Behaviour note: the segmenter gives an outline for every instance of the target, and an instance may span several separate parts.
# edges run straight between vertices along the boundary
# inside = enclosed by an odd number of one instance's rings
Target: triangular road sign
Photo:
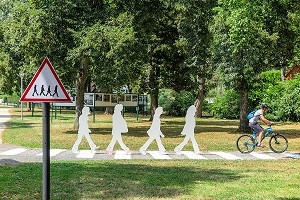
[[[20,100],[22,102],[72,102],[69,96],[59,78],[50,62],[48,58],[46,57],[39,68],[28,86],[22,96]]]

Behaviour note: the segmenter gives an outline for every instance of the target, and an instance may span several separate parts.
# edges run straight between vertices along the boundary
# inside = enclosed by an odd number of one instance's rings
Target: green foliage
[[[159,100],[159,106],[163,107],[163,108],[167,115],[174,116],[185,116],[187,110],[190,106],[194,104],[195,95],[191,92],[186,91],[176,92],[170,89],[160,89],[159,93],[159,97],[158,102]]]
[[[209,106],[210,113],[215,117],[219,118],[234,119],[238,119],[239,117],[239,96],[237,92],[233,90],[227,90],[222,94],[220,95],[216,98],[214,103]]]
[[[180,15],[178,25],[178,29],[180,36],[178,42],[182,46],[182,50],[185,55],[183,66],[183,73],[181,73],[180,77],[185,79],[188,84],[187,84],[186,88],[190,88],[194,89],[198,87],[197,76],[207,78],[209,78],[212,72],[212,65],[209,64],[211,56],[209,49],[212,42],[213,33],[209,31],[209,23],[212,19],[213,13],[213,8],[217,2],[216,0],[206,1],[191,0],[189,1],[180,1],[181,3]]]
[[[255,108],[259,107],[259,106],[262,102],[266,100],[265,98],[267,98],[271,96],[277,98],[282,95],[282,89],[283,89],[280,85],[281,81],[280,79],[281,75],[281,71],[279,70],[268,70],[270,71],[266,71],[259,74],[257,79],[255,83],[253,83],[253,85],[249,95],[249,106],[248,104],[249,111],[254,109]]]
[[[269,114],[267,114],[267,117],[272,120],[277,121],[300,121],[300,110],[298,105],[300,104],[300,91],[299,87],[300,81],[300,75],[299,75],[294,78],[295,79],[284,81],[286,82],[279,82],[279,83],[269,87],[266,94],[262,99],[261,102],[264,102],[269,104],[271,108]]]
[[[212,47],[213,57],[216,64],[223,69],[226,75],[225,78],[227,84],[232,88],[239,90],[248,90],[260,72],[266,69],[270,56],[268,51],[276,39],[276,35],[273,35],[267,32],[265,25],[269,7],[259,0],[253,1],[246,1],[234,0],[232,1],[219,1],[219,6],[215,8],[216,14],[211,29],[214,33],[214,43]]]
[[[0,92],[0,99],[3,99],[3,103],[14,104],[19,104],[19,102],[20,96],[18,94],[14,93],[10,95],[8,94],[1,94]]]
[[[300,111],[298,107],[300,100],[300,92],[299,88],[300,80],[300,75],[295,76],[294,79],[283,81],[285,82],[280,81],[281,74],[280,70],[271,70],[261,73],[259,76],[258,82],[254,86],[250,93],[249,98],[249,110],[258,109],[261,103],[267,103],[270,107],[269,111],[266,115],[267,118],[274,121],[300,121]]]

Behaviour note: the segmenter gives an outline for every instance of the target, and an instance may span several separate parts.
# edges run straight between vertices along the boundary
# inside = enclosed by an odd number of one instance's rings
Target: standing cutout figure
[[[156,140],[159,150],[160,153],[162,154],[166,154],[166,151],[161,141],[160,137],[164,137],[164,136],[160,129],[160,127],[161,123],[160,118],[161,113],[162,115],[163,109],[162,107],[158,107],[155,111],[152,124],[150,128],[147,132],[150,138],[149,138],[143,146],[139,150],[141,154],[146,155],[146,151],[149,146],[153,140]]]
[[[200,153],[199,148],[194,136],[194,129],[196,125],[195,117],[196,107],[193,105],[188,108],[185,119],[186,121],[186,123],[181,133],[183,135],[185,135],[185,137],[182,143],[177,146],[174,150],[177,153],[175,154],[181,155],[181,152],[180,152],[183,148],[191,139],[194,150],[195,153],[198,154]]]
[[[128,131],[127,123],[126,122],[121,113],[121,112],[123,109],[123,105],[121,104],[117,104],[114,109],[114,113],[112,117],[112,121],[113,125],[112,130],[112,139],[105,152],[112,154],[115,143],[116,145],[117,140],[123,150],[126,151],[127,154],[130,154],[130,150],[123,142],[122,138],[121,133],[127,133]]]
[[[89,107],[85,107],[82,109],[82,113],[79,118],[79,124],[78,137],[72,149],[73,153],[79,153],[78,149],[79,145],[82,140],[82,139],[84,135],[87,140],[91,149],[91,151],[94,151],[100,147],[98,146],[96,146],[92,140],[89,134],[91,133],[91,131],[88,127],[88,116],[90,113],[90,109]]]

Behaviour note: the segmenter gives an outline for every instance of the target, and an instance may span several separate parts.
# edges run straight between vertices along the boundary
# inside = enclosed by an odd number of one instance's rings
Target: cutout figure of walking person
[[[57,92],[58,86],[56,85],[54,89],[54,92],[52,96],[54,97],[55,93],[57,97],[59,97],[58,94],[58,90]]]
[[[51,93],[51,88],[49,84],[46,95],[47,97],[49,93],[50,96],[52,96]]]
[[[35,93],[38,97],[39,95],[37,91],[37,85],[34,85],[34,91],[32,95],[33,97]]]
[[[112,129],[112,139],[106,150],[107,153],[112,153],[115,143],[118,142],[123,150],[127,152],[125,153],[130,153],[130,149],[124,144],[122,138],[121,133],[127,133],[128,131],[127,123],[126,122],[121,113],[121,112],[123,109],[123,105],[121,104],[117,104],[114,109],[114,113],[112,117],[113,126]]]
[[[150,138],[147,141],[139,150],[141,154],[146,155],[146,151],[149,146],[153,140],[156,140],[159,150],[159,151],[161,154],[165,154],[167,152],[162,144],[160,137],[164,137],[164,136],[160,129],[160,127],[161,123],[160,118],[161,113],[162,115],[163,109],[162,107],[158,107],[155,111],[152,124],[150,128],[147,132]]]
[[[181,154],[180,152],[183,148],[191,139],[194,150],[195,153],[198,154],[200,153],[199,148],[194,136],[194,131],[196,124],[195,117],[196,107],[193,105],[188,108],[185,119],[186,121],[186,123],[181,133],[183,135],[185,135],[185,137],[182,143],[177,146],[174,150],[176,153],[176,154],[180,155]]]
[[[44,97],[45,95],[44,91],[45,93],[44,85],[41,86],[41,91],[39,95],[41,96],[43,94]]]
[[[91,151],[94,151],[100,147],[98,146],[96,146],[92,140],[90,136],[91,131],[88,127],[88,116],[90,113],[90,109],[89,107],[85,107],[82,109],[82,113],[79,118],[79,124],[78,137],[74,145],[73,146],[72,151],[75,153],[79,153],[78,150],[79,145],[82,140],[83,136],[86,138],[91,149]]]

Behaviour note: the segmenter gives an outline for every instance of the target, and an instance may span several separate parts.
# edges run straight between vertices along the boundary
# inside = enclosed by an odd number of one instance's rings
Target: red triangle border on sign
[[[40,66],[38,70],[31,81],[21,97],[20,102],[67,102],[72,102],[72,101],[68,94],[59,78],[54,69],[48,57],[46,57]],[[66,98],[60,99],[56,99],[34,98],[26,98],[27,95],[33,85],[46,64],[48,64],[49,68],[59,85]]]

